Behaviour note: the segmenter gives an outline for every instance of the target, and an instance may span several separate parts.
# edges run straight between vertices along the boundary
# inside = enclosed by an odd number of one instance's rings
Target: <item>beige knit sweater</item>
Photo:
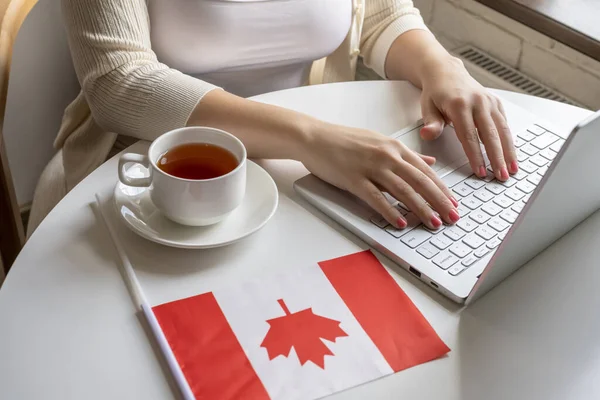
[[[63,14],[75,69],[82,89],[79,95],[65,111],[62,124],[55,143],[58,152],[45,169],[38,184],[34,198],[28,231],[32,232],[47,214],[74,186],[105,161],[119,134],[151,141],[167,131],[185,126],[192,111],[205,94],[215,88],[211,84],[186,75],[161,63],[151,48],[149,19],[146,0],[62,0]],[[410,0],[352,0],[354,4],[354,18],[346,39],[335,52],[325,59],[315,62],[310,75],[311,84],[317,83],[354,80],[359,54],[365,63],[383,78],[385,60],[390,46],[397,37],[408,30],[426,28],[418,11]]]

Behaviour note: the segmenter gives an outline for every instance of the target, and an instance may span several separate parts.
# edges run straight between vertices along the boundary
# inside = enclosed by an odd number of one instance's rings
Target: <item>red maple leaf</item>
[[[323,343],[322,339],[335,342],[338,337],[349,336],[339,327],[341,322],[314,314],[311,308],[291,313],[282,299],[278,300],[286,315],[265,321],[271,326],[260,346],[266,348],[270,361],[280,355],[288,357],[293,346],[302,366],[309,360],[324,370],[324,359],[326,355],[334,355],[327,346]]]

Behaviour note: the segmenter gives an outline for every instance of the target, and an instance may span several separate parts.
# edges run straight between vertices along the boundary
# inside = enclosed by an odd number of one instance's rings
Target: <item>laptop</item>
[[[516,146],[520,170],[506,182],[496,181],[488,168],[488,177],[481,179],[472,174],[468,161],[452,127],[448,125],[439,140],[428,142],[421,140],[419,134],[422,122],[391,135],[414,150],[438,158],[433,168],[452,191],[459,203],[460,222],[453,226],[443,226],[435,232],[422,225],[401,203],[386,194],[389,201],[403,213],[408,221],[416,221],[403,230],[395,229],[358,198],[327,183],[311,174],[294,182],[295,189],[303,198],[435,290],[459,304],[469,304],[482,296],[593,213],[600,208],[600,181],[596,171],[600,149],[600,111],[583,121],[569,134],[561,132],[548,123],[513,104],[503,101]]]

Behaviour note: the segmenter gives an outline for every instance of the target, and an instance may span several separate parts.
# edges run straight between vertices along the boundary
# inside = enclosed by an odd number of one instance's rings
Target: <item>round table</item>
[[[65,197],[35,232],[15,262],[0,292],[0,399],[161,399],[178,397],[175,389],[120,275],[118,258],[106,230],[90,206],[97,192],[108,199],[117,180],[117,158],[113,158],[100,167]],[[448,356],[333,396],[332,399],[585,399],[600,398],[600,319],[596,315],[600,305],[600,292],[595,284],[600,278],[600,213],[596,213],[479,301],[463,310],[410,277],[408,273],[378,254],[393,276],[452,350]],[[157,245],[134,235],[121,223],[116,224],[122,241],[152,305],[200,293],[275,270],[290,269],[367,249],[365,244],[300,199],[293,191],[292,182],[307,173],[301,164],[290,161],[264,161],[260,164],[274,177],[280,192],[280,203],[274,218],[260,232],[230,247],[201,251],[180,250]],[[416,121],[420,116],[417,90],[405,82],[349,82],[345,83],[301,88],[258,96],[258,100],[302,111],[332,122],[392,133]],[[518,94],[499,92],[501,96],[553,122],[559,129],[568,130],[591,112],[562,104]],[[129,150],[142,152],[148,144],[139,142]]]

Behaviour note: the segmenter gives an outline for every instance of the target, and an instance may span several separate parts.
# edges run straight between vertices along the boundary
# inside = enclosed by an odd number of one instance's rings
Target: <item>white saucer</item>
[[[157,209],[151,200],[147,188],[136,188],[127,186],[119,182],[116,186],[114,192],[114,200],[117,211],[129,228],[146,239],[168,246],[191,249],[200,249],[224,246],[238,241],[262,228],[275,213],[278,203],[278,191],[275,183],[269,174],[254,162],[247,160],[247,185],[245,197],[241,205],[236,209],[224,220],[214,225],[205,227],[190,227],[178,224],[164,217]],[[131,176],[143,176],[148,174],[147,170],[137,163],[128,169],[127,174]]]

